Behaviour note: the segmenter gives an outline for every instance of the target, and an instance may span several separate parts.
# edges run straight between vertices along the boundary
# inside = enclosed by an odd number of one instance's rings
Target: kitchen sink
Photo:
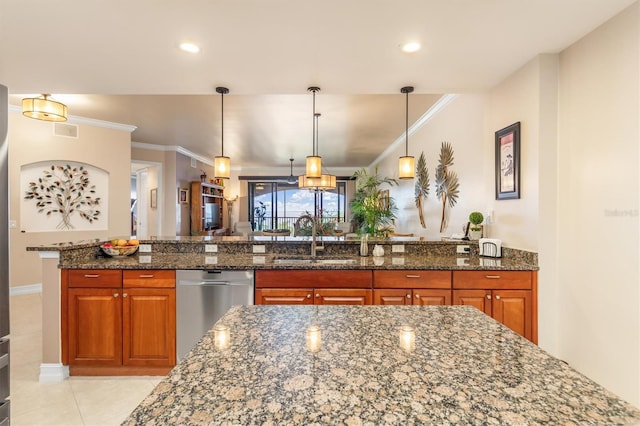
[[[287,265],[306,264],[330,264],[343,265],[354,264],[356,263],[355,259],[347,258],[308,258],[310,257],[302,258],[288,258],[285,257],[281,258],[275,258],[273,262],[275,264]]]

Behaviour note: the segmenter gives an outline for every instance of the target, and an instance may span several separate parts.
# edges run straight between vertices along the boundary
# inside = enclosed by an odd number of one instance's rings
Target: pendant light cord
[[[408,98],[410,92],[411,94],[414,90],[414,87],[410,86],[406,86],[401,88],[401,93],[403,93],[406,95],[405,114],[405,156],[409,157],[408,156]]]
[[[224,156],[224,95],[228,93],[229,93],[229,89],[224,87],[216,87],[216,92],[220,94],[221,94],[221,156],[225,157]]]

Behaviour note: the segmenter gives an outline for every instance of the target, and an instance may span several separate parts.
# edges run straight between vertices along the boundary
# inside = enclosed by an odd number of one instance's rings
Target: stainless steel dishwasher
[[[234,271],[208,270],[177,270],[176,275],[177,287],[176,302],[177,306],[176,333],[178,361],[182,360],[191,349],[229,308],[235,305],[253,305],[254,297],[254,273],[250,270]]]

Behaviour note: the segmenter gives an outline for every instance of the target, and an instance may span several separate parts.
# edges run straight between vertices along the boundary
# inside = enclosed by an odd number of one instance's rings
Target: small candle
[[[229,326],[223,324],[219,324],[214,327],[214,341],[215,349],[221,351],[227,349],[230,345],[230,330]]]
[[[410,326],[405,325],[400,328],[399,339],[399,345],[404,351],[408,352],[412,352],[415,348],[415,333],[414,328]]]
[[[315,325],[312,325],[307,328],[306,333],[306,344],[308,352],[316,352],[320,351],[321,347],[321,336],[322,332],[319,326]]]

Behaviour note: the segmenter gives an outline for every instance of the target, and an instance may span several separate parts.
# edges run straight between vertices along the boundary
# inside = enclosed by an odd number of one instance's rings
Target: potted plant
[[[369,174],[366,169],[363,168],[355,172],[353,176],[356,180],[356,191],[350,205],[352,212],[352,217],[351,221],[354,225],[354,229],[359,230],[359,234],[367,234],[373,237],[382,237],[386,236],[386,231],[393,223],[396,217],[397,208],[393,199],[387,195],[379,187],[384,184],[391,185],[398,185],[397,180],[392,178],[381,178],[378,174],[378,168],[376,167],[373,174]]]
[[[469,238],[472,240],[477,240],[482,237],[482,228],[481,224],[484,219],[482,213],[478,212],[472,212],[469,216],[470,227],[469,228]]]

